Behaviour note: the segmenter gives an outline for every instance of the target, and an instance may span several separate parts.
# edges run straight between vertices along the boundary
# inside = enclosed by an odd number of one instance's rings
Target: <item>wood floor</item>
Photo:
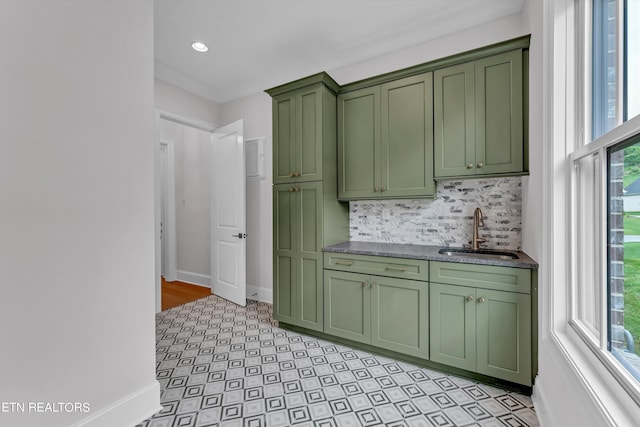
[[[205,297],[210,296],[211,292],[210,288],[190,284],[178,281],[168,282],[162,276],[162,302],[161,307],[162,311]]]

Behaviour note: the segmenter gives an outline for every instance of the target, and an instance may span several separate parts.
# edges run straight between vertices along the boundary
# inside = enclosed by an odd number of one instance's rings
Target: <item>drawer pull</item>
[[[336,266],[337,265],[350,266],[354,265],[352,261],[343,261],[337,260],[339,261],[335,261]]]
[[[391,271],[406,272],[408,268],[404,267],[386,266],[386,270]]]

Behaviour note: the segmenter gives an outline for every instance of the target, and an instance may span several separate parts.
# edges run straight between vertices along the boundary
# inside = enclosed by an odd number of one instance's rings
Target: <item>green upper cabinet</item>
[[[283,183],[295,181],[313,181],[322,180],[322,103],[324,86],[316,85],[279,96],[273,99],[273,115],[274,141],[278,141],[274,148],[274,183]]]
[[[523,53],[522,48],[434,71],[434,157],[435,177],[439,178],[526,173],[524,165],[523,94]]]
[[[429,72],[338,95],[338,196],[341,200],[422,197],[434,197],[435,185],[433,179],[433,148],[432,73]]]
[[[327,168],[335,169],[335,166],[325,164],[326,158],[324,150],[326,140],[335,140],[336,127],[335,120],[335,96],[338,86],[326,73],[320,73],[301,80],[271,89],[267,91],[272,96],[273,142],[273,164],[274,184],[284,183],[322,180]]]

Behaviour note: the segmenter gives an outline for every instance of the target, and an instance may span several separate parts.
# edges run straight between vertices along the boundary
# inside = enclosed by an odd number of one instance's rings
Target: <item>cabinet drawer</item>
[[[531,294],[531,271],[527,269],[481,265],[431,261],[429,281],[435,283],[450,284],[464,286],[470,286],[478,288],[490,289]]]
[[[402,278],[416,280],[428,281],[428,261],[410,259],[374,256],[324,252],[324,268],[328,269],[361,273],[390,277]]]

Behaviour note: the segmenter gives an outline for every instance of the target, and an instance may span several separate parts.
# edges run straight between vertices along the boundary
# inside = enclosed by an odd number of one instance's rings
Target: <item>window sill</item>
[[[571,328],[567,327],[566,331],[554,332],[550,337],[561,355],[570,367],[573,375],[579,384],[592,400],[594,404],[594,408],[610,426],[628,426],[637,425],[637,421],[640,417],[640,407],[625,389],[614,377],[606,366]],[[614,356],[608,355],[612,360]]]

